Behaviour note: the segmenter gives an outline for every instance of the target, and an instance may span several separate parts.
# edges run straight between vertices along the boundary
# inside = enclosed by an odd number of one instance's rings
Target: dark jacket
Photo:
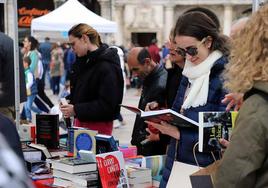
[[[182,78],[182,67],[181,69],[178,65],[174,64],[174,67],[170,69],[166,70],[168,71],[168,75],[166,87],[166,98],[167,108],[171,108],[175,99],[180,82]]]
[[[253,87],[255,91],[249,94],[249,92],[245,94],[246,99],[245,99],[237,117],[235,125],[228,147],[224,153],[222,161],[216,173],[216,177],[213,178],[214,186],[216,188],[263,188],[268,186],[268,118],[267,114],[268,110],[268,85],[267,81],[265,82],[257,81]]]
[[[102,44],[98,49],[92,52],[89,52],[86,56],[78,58],[77,59],[76,63],[74,63],[73,68],[71,72],[71,94],[69,98],[74,106],[74,110],[79,121],[85,122],[88,121],[94,121],[99,122],[110,121],[114,120],[120,109],[119,105],[122,101],[123,93],[123,78],[118,55],[117,54],[117,50],[113,48],[108,48],[108,45]]]
[[[14,61],[13,40],[2,32],[0,32],[0,107],[16,106],[15,105],[15,92],[14,73]],[[20,91],[20,102],[22,102],[26,101],[26,87],[24,74],[24,70],[21,57],[20,55],[19,62],[19,69]]]
[[[20,139],[17,131],[16,126],[10,119],[6,117],[2,114],[0,112],[0,131],[5,138],[7,142],[12,149],[23,162],[24,160],[23,153],[22,151]]]
[[[138,107],[142,110],[145,110],[146,104],[149,102],[156,101],[161,105],[159,106],[164,106],[165,102],[165,90],[167,78],[167,73],[163,66],[159,66],[152,71],[145,79],[143,83],[142,93],[141,96]],[[142,145],[139,143],[144,140],[145,140],[148,133],[146,132],[147,124],[139,117],[141,116],[136,116],[136,117],[132,134],[132,138],[131,143],[132,145],[136,145],[138,150],[138,155],[146,155],[144,156],[152,155],[156,155],[165,154],[166,152],[166,143],[158,142],[150,142],[146,144]]]
[[[177,152],[177,160],[188,164],[197,165],[194,159],[193,150],[194,145],[198,142],[198,129],[180,128],[180,139],[178,142],[178,146],[176,149],[176,145],[177,139],[171,138],[167,154],[167,157],[164,171],[163,172],[163,176],[161,181],[160,186],[162,188],[166,187],[167,182],[169,178],[175,157],[175,152]],[[184,110],[184,115],[189,118],[193,120],[198,122],[198,113],[204,111],[225,111],[225,105],[221,103],[221,101],[226,93],[223,89],[222,82],[221,74],[224,69],[224,65],[228,62],[226,57],[222,57],[216,61],[211,70],[209,81],[209,87],[207,103],[203,106],[192,108],[194,107]],[[183,76],[182,80],[179,87],[175,101],[173,105],[172,109],[179,112],[183,102],[185,92],[189,83],[187,78]],[[195,150],[196,157],[197,155],[197,160],[200,166],[206,166],[215,161],[210,153],[202,153],[198,152],[198,144]]]

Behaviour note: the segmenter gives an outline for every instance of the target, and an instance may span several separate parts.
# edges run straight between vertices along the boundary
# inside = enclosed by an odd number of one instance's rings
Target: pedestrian
[[[0,33],[0,112],[5,115],[11,119],[15,120],[15,97],[14,66],[14,54],[13,41],[10,37],[5,34],[1,32]],[[24,70],[22,61],[21,54],[19,54],[19,75],[20,81],[19,79],[20,86],[19,91],[20,89],[20,103],[25,102],[27,97],[26,94],[25,79],[24,74]]]
[[[33,106],[33,103],[38,91],[37,90],[37,85],[35,77],[30,68],[31,62],[31,61],[30,57],[26,56],[23,59],[23,64],[25,71],[25,80],[26,84],[27,100],[25,104],[24,103],[24,107],[26,118],[26,119],[28,122],[32,122],[32,119],[31,110],[38,114],[42,113],[42,111],[37,108]]]

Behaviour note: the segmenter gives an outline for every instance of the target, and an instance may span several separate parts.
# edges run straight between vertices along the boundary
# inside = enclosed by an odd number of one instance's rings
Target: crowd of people
[[[84,127],[97,131],[102,134],[112,135],[113,125],[113,120],[118,119],[123,122],[120,109],[127,81],[131,79],[130,75],[139,79],[141,86],[141,94],[138,107],[145,111],[163,108],[170,108],[197,122],[199,112],[208,111],[240,110],[230,141],[220,140],[227,148],[224,153],[218,152],[199,152],[197,148],[198,140],[198,129],[180,128],[166,122],[156,123],[144,120],[136,116],[130,144],[137,146],[138,155],[146,156],[167,154],[166,160],[160,187],[166,187],[171,173],[174,161],[205,167],[221,158],[221,162],[213,177],[214,187],[268,187],[267,153],[268,129],[266,111],[268,107],[268,21],[268,5],[264,5],[258,11],[248,18],[239,20],[234,24],[230,38],[221,33],[219,18],[211,11],[200,7],[188,10],[179,17],[170,33],[169,40],[162,49],[162,55],[158,47],[156,38],[152,40],[152,44],[147,47],[133,47],[124,55],[125,50],[120,48],[103,43],[98,32],[89,25],[81,23],[73,26],[68,32],[69,42],[63,45],[57,43],[51,44],[48,37],[41,46],[33,36],[25,36],[21,50],[22,62],[20,66],[21,76],[21,102],[26,101],[20,117],[31,123],[32,119],[31,110],[38,114],[48,113],[54,105],[46,95],[44,86],[48,82],[53,93],[67,99],[67,104],[60,103],[60,110],[66,120],[74,117],[73,126]],[[13,68],[11,64],[8,68],[1,64],[0,71],[0,112],[14,120],[14,101],[3,100],[9,92],[14,92],[14,88],[6,83],[12,79],[7,74],[11,74]],[[2,41],[12,49],[12,40],[0,32],[0,48]],[[12,61],[13,53],[0,51],[0,56],[5,62]],[[17,145],[13,143],[14,152],[21,156]],[[61,92],[61,84],[66,85],[65,92]]]

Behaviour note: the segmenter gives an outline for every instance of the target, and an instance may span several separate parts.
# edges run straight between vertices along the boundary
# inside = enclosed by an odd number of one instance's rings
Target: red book
[[[115,151],[113,152],[112,152],[100,154],[96,156],[97,164],[101,181],[102,185],[103,188],[129,188],[128,178],[127,177],[127,173],[124,162],[123,155],[120,151]]]

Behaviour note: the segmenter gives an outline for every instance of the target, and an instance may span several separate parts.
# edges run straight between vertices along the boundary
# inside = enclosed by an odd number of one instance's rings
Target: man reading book
[[[161,66],[155,62],[154,62],[149,53],[148,49],[140,47],[136,47],[131,50],[128,57],[128,64],[131,71],[136,74],[139,78],[143,80],[143,84],[141,98],[140,97],[138,108],[145,111],[146,103],[153,101],[157,101],[160,107],[164,105],[166,81],[167,81],[167,73],[165,69]],[[148,137],[148,132],[146,131],[147,125],[140,117],[141,116],[136,116],[136,118],[132,134],[131,144],[136,145],[138,150],[138,155],[146,155],[144,156],[153,155],[166,154],[166,146],[167,144],[160,141],[154,141],[148,142],[147,135]]]

